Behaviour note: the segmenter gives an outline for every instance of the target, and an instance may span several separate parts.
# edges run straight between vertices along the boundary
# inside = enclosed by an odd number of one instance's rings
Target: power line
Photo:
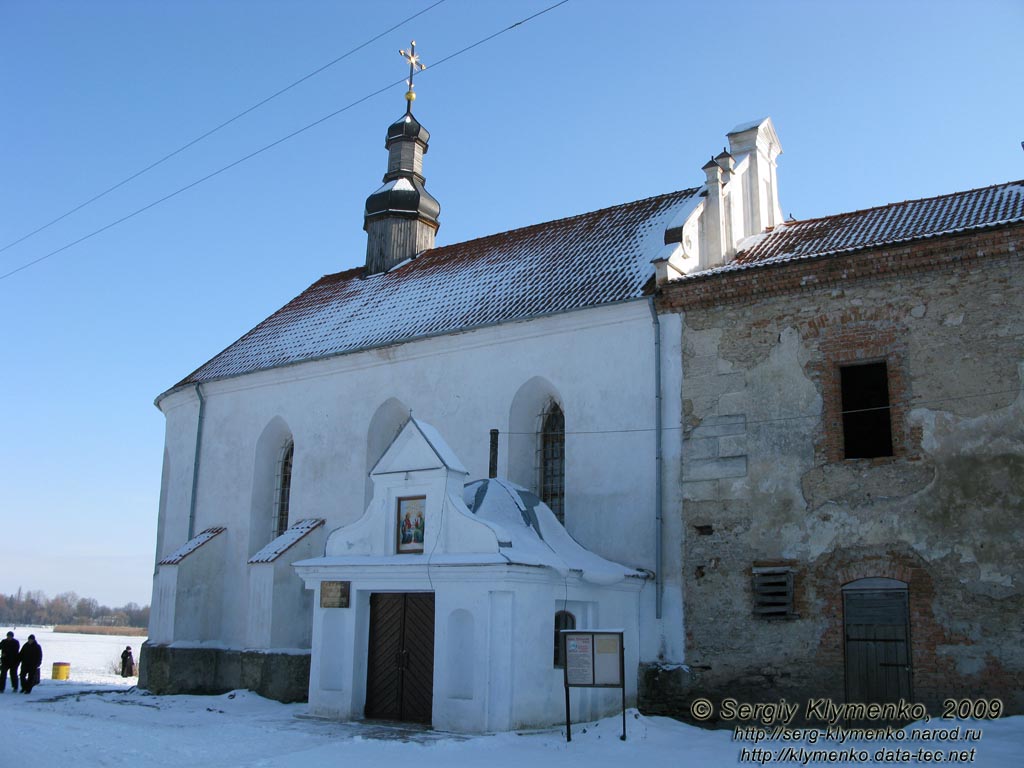
[[[160,165],[250,113],[256,110],[302,83],[345,59],[421,15],[426,13],[447,0],[437,0],[433,4],[401,21],[329,62],[298,79],[188,142],[57,217],[28,233],[0,248],[1,253],[46,229]]]
[[[132,212],[46,254],[24,264],[0,276],[0,280],[6,279],[18,273],[112,228],[215,177],[236,166],[261,154],[382,93],[398,85],[407,83],[403,78],[378,89],[270,143]],[[434,70],[440,65],[538,17],[568,2],[569,0],[560,1],[530,16],[520,20],[434,63],[429,70],[425,70],[423,74]]]
[[[562,0],[532,15],[518,21],[509,26],[462,49],[430,65],[431,70],[435,69],[442,64],[505,33],[514,29],[569,2],[569,0]]]
[[[59,248],[22,265],[0,276],[2,280],[43,261],[95,236],[187,191],[282,143],[291,139],[381,93],[405,82],[401,79],[379,89],[311,123],[204,176],[130,213]]]
[[[853,414],[889,410],[899,406],[912,407],[920,407],[987,397],[1020,393],[1020,388],[985,392],[927,400],[916,400],[912,398],[907,400],[894,402],[884,406],[840,411],[839,416]],[[619,429],[565,431],[554,433],[508,431],[501,433],[505,435],[534,436],[545,434],[590,435],[637,433],[655,432],[655,427],[640,427]],[[800,420],[817,419],[824,420],[823,413],[777,417],[764,419],[746,419],[741,423],[745,426]],[[662,431],[682,431],[684,426],[662,427]]]

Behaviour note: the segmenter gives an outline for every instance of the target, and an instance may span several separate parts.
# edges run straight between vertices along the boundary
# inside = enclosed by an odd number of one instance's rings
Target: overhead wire
[[[1012,394],[1019,394],[1021,389],[1013,389],[989,391],[927,400],[917,400],[913,398],[893,402],[886,406],[843,410],[839,412],[839,416],[877,411],[890,410],[900,406],[909,407],[922,407],[985,397],[991,397]],[[579,435],[588,435],[642,433],[655,431],[655,427],[638,427],[633,428],[594,430],[569,430],[550,434]],[[799,420],[818,419],[822,418],[820,413],[776,417],[763,419],[746,419],[742,422],[745,426]],[[526,435],[533,436],[545,433],[520,431],[506,431],[504,435]],[[661,427],[663,431],[677,431],[686,429],[685,425],[684,426]]]
[[[0,280],[6,279],[16,274],[98,235],[217,176],[329,120],[382,93],[406,82],[404,77],[359,98],[352,102],[208,174],[77,239],[1,275]],[[434,71],[439,66],[501,35],[566,4],[569,0],[560,1],[514,23],[458,51],[443,58],[424,71],[421,75]]]
[[[219,124],[97,194],[39,227],[0,248],[0,254],[39,233],[146,173],[280,96],[304,82],[340,62],[412,20],[426,13],[448,0],[437,0],[433,4],[406,18],[343,54],[312,71]]]

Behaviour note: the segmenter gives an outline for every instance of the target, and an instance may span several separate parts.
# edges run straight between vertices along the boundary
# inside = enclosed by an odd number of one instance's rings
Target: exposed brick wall
[[[734,302],[761,301],[770,297],[848,284],[863,279],[902,275],[913,276],[928,271],[948,269],[960,265],[968,266],[974,262],[1004,256],[1020,256],[1024,245],[1024,224],[1015,224],[981,231],[949,235],[906,243],[901,245],[752,268],[703,277],[699,273],[690,278],[674,282],[662,287],[657,299],[658,308],[663,311],[715,307]]]
[[[809,367],[810,376],[818,378],[824,402],[823,425],[816,448],[819,461],[835,462],[844,458],[844,443],[840,367],[851,364],[883,361],[887,364],[893,449],[894,457],[913,455],[916,446],[910,444],[906,417],[912,394],[907,373],[906,329],[890,307],[874,313],[860,312],[854,307],[802,333],[804,339],[817,337],[822,356]]]
[[[683,314],[683,578],[688,676],[685,694],[675,689],[674,700],[701,695],[756,700],[846,697],[842,585],[861,578],[886,577],[908,584],[913,695],[936,712],[947,697],[1001,697],[1011,712],[1024,712],[1024,550],[1019,538],[1020,498],[1024,497],[1024,401],[1020,371],[1024,361],[1024,225],[1013,225],[867,251],[690,279],[664,285],[657,299],[659,311]],[[843,460],[839,366],[882,360],[888,369],[894,456],[874,459]],[[751,566],[761,561],[794,564],[794,619],[767,621],[752,614]]]

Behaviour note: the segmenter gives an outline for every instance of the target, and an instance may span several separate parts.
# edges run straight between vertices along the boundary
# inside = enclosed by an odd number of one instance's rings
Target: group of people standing
[[[5,692],[8,675],[12,685],[13,692],[18,692],[20,686],[22,693],[28,694],[35,685],[39,684],[43,654],[41,645],[37,642],[34,635],[30,634],[22,646],[11,631],[7,631],[5,639],[0,640],[0,693]],[[121,654],[120,673],[122,677],[130,677],[135,675],[135,663],[130,645]]]
[[[37,643],[34,635],[30,634],[23,646],[14,636],[14,632],[8,631],[5,640],[0,641],[0,692],[5,692],[8,675],[14,692],[19,691],[19,681],[22,693],[28,694],[40,679],[40,669],[42,662],[42,650],[41,645]]]

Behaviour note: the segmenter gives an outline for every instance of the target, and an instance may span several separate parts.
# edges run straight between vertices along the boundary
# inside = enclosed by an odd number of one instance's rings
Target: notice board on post
[[[621,739],[625,741],[625,691],[623,630],[576,630],[561,630],[561,641],[563,645],[567,738],[571,742],[570,687],[607,688],[620,688],[622,692],[622,706],[623,728]]]

